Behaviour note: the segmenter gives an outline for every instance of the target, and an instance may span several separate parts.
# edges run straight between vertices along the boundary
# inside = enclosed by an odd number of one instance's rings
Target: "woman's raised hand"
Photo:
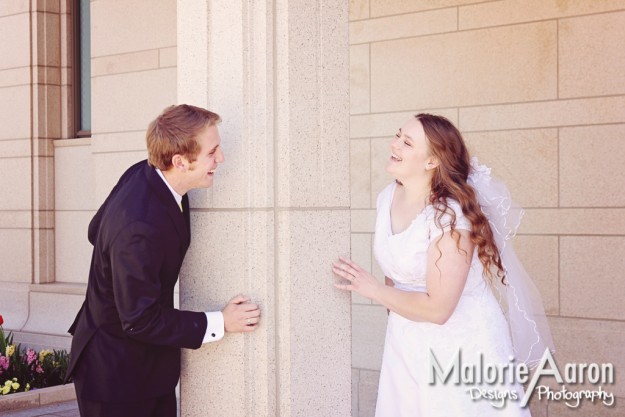
[[[378,281],[373,275],[349,259],[343,257],[339,257],[339,261],[333,262],[333,273],[336,275],[349,281],[349,283],[341,284],[334,283],[334,286],[338,289],[350,291],[353,291],[369,299],[375,299],[379,289],[383,284]]]

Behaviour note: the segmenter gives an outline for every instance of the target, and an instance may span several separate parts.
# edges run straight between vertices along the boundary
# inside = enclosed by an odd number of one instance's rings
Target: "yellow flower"
[[[41,350],[39,354],[39,361],[42,362],[43,362],[45,357],[53,353],[52,351],[48,350]]]
[[[5,395],[9,393],[11,388],[10,386],[4,385],[6,386],[2,387],[0,391],[2,395]]]
[[[28,392],[30,389],[30,385],[31,384],[27,383],[25,388],[25,392]]]
[[[11,388],[12,386],[13,390],[18,390],[20,386],[20,384],[16,382],[14,382],[13,384],[12,382]]]
[[[7,380],[4,385],[5,386],[10,386],[12,382],[11,380]]]
[[[15,352],[15,345],[11,344],[13,345],[8,345],[6,348],[6,355],[7,357],[11,357]]]

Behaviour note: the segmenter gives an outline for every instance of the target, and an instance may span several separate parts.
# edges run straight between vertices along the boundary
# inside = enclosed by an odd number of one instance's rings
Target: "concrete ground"
[[[80,417],[78,409],[77,400],[70,401],[23,410],[0,412],[0,417]]]

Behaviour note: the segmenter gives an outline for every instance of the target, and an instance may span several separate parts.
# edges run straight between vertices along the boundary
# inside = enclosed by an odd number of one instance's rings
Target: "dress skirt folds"
[[[466,284],[455,311],[445,324],[412,321],[392,312],[389,314],[375,417],[447,417],[530,416],[529,409],[519,407],[524,395],[522,387],[509,379],[491,384],[485,382],[484,370],[487,366],[508,365],[513,362],[511,341],[505,317],[489,286],[483,277],[483,269],[478,257],[474,254]],[[434,222],[435,208],[429,205],[402,233],[392,234],[390,219],[390,207],[396,186],[394,182],[384,189],[378,198],[375,244],[375,255],[385,275],[393,279],[396,288],[406,291],[426,291],[426,267],[428,246],[444,233]],[[470,230],[470,223],[463,215],[458,202],[448,201],[456,216],[456,228]],[[441,220],[444,230],[448,230],[449,217]],[[450,372],[445,383],[441,377]]]

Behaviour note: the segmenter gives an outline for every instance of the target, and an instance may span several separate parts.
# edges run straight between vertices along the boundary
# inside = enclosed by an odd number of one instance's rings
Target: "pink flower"
[[[10,359],[1,355],[0,356],[0,370],[7,370],[9,365],[9,361]]]
[[[28,365],[31,365],[37,358],[37,354],[35,350],[29,348],[27,351],[27,361]]]
[[[39,365],[37,365],[36,370],[37,373],[42,373],[44,372],[41,366]]]

